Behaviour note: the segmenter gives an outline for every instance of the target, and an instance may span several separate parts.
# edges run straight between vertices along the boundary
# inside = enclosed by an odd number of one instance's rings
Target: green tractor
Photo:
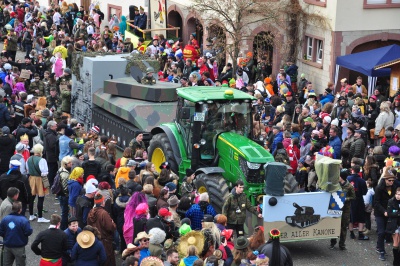
[[[162,124],[151,131],[152,137],[149,147],[149,161],[153,162],[157,168],[163,161],[168,161],[173,171],[178,174],[182,183],[187,168],[191,168],[196,171],[195,185],[199,193],[208,192],[210,196],[210,202],[217,212],[221,212],[222,207],[230,192],[230,188],[239,179],[245,183],[245,192],[251,201],[253,205],[257,205],[263,197],[265,185],[264,168],[265,163],[274,161],[273,156],[260,145],[250,139],[253,133],[252,104],[255,98],[246,93],[234,89],[213,87],[190,87],[177,89],[178,99],[175,122]]]

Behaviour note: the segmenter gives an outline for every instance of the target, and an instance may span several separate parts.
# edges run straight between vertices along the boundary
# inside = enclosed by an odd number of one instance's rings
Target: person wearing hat
[[[166,233],[166,239],[171,239],[169,238],[176,240],[179,236],[179,228],[175,226],[175,224],[172,218],[172,213],[167,209],[169,208],[160,208],[156,217],[152,218],[151,218],[147,221],[146,226],[147,230],[149,230],[156,227],[163,229]]]
[[[294,115],[295,107],[296,103],[294,99],[293,101],[293,94],[290,90],[289,92],[285,94],[286,101],[285,108],[285,114],[286,114],[292,117]]]
[[[67,242],[68,247],[67,252],[68,256],[63,256],[63,262],[66,263],[68,262],[71,256],[72,250],[74,246],[77,242],[77,237],[80,232],[82,232],[82,230],[79,226],[78,224],[78,220],[75,216],[71,216],[67,221],[68,221],[68,227],[63,231],[66,233],[68,240],[68,244]]]
[[[61,117],[62,112],[61,107],[62,101],[57,92],[57,91],[56,87],[51,87],[50,90],[50,96],[49,94],[46,98],[46,108],[48,108],[53,114],[54,118],[58,119],[59,118]]]
[[[376,247],[376,251],[380,253],[379,259],[385,260],[385,245],[386,229],[388,218],[388,203],[391,198],[396,194],[396,189],[397,185],[395,185],[396,179],[395,175],[396,171],[394,168],[388,167],[384,167],[382,176],[380,181],[376,187],[375,190],[374,200],[373,204],[374,208],[374,215],[376,219],[377,226],[378,236]]]
[[[365,206],[364,202],[363,197],[367,192],[367,186],[365,180],[359,176],[361,166],[354,164],[352,164],[351,169],[351,175],[348,176],[347,179],[353,186],[355,191],[355,199],[351,201],[351,220],[349,224],[350,237],[355,240],[355,236],[353,232],[353,227],[354,223],[358,223],[358,231],[359,235],[358,240],[369,240],[369,237],[364,235],[365,213]]]
[[[176,210],[177,210],[178,206],[178,205],[180,201],[176,195],[172,195],[167,201],[169,206],[169,210],[172,214],[172,218],[175,224],[175,226],[179,228],[181,225],[180,217]]]
[[[60,137],[59,138],[59,161],[60,161],[66,156],[72,156],[74,151],[74,149],[81,150],[83,149],[84,144],[80,144],[76,142],[75,141],[75,134],[74,130],[68,127],[66,128],[65,129],[64,134]]]
[[[132,158],[134,158],[134,154],[135,156],[137,150],[146,150],[146,148],[145,144],[143,140],[143,132],[139,131],[136,131],[135,134],[135,138],[130,141],[129,146],[132,150]]]
[[[347,99],[341,95],[338,99],[336,106],[334,107],[332,111],[331,116],[332,119],[339,118],[340,118],[340,114],[344,111],[348,113],[350,118],[351,114],[351,110],[347,103]]]
[[[102,194],[97,193],[94,199],[95,207],[89,212],[87,220],[88,225],[95,227],[98,229],[102,237],[101,241],[103,244],[106,252],[107,258],[105,265],[109,265],[114,266],[116,265],[115,256],[113,245],[114,233],[116,229],[116,226],[111,217],[109,213],[104,209],[105,203],[105,199]]]
[[[18,48],[18,37],[15,32],[13,28],[12,27],[6,37],[7,43],[6,51],[9,58],[10,57],[13,60],[11,61],[15,61]],[[12,25],[14,25],[13,23]]]
[[[269,264],[270,265],[293,265],[293,262],[291,254],[289,250],[284,246],[280,244],[280,238],[281,232],[277,229],[272,229],[269,233],[269,240],[263,245],[258,248],[258,250],[259,254],[263,254],[269,258],[270,259]]]
[[[144,34],[137,29],[145,30],[147,27],[147,16],[144,11],[144,9],[141,5],[139,8],[139,12],[138,16],[135,16],[134,24],[135,28],[135,35],[140,36],[141,36],[143,35]]]
[[[3,246],[2,262],[5,265],[13,265],[15,259],[16,265],[26,265],[26,258],[25,247],[28,243],[28,237],[32,234],[33,230],[28,220],[21,214],[22,210],[22,206],[21,202],[17,201],[13,201],[10,209],[10,213],[1,220],[0,229],[0,234],[3,238]],[[14,193],[18,190],[16,189]],[[14,200],[9,198],[9,200]],[[1,206],[3,206],[3,202]]]
[[[327,103],[329,102],[333,103],[334,101],[334,95],[332,93],[334,88],[334,84],[332,82],[328,82],[328,86],[327,87],[324,91],[322,97],[320,99],[321,106],[323,106]]]
[[[205,236],[203,232],[197,231],[192,230],[180,238],[180,241],[178,247],[178,252],[181,258],[182,257],[183,257],[179,265],[185,266],[186,265],[193,265],[189,263],[193,263],[193,261],[197,259],[199,254],[203,253],[205,242]]]
[[[353,87],[352,89],[351,85],[348,84],[348,82],[347,78],[344,78],[340,80],[341,84],[341,90],[340,88],[341,93],[343,90],[346,94],[351,91],[353,92]]]
[[[83,230],[78,234],[76,238],[76,242],[73,247],[71,256],[71,260],[75,262],[76,265],[104,265],[107,259],[105,250],[103,245],[99,239],[94,235],[94,233],[88,230]]]
[[[97,191],[97,188],[92,184],[86,184],[85,190],[85,194],[78,197],[76,201],[76,218],[78,219],[78,223],[80,228],[84,228],[87,224],[87,219],[90,211],[93,207],[93,200],[95,195]]]
[[[36,73],[36,66],[32,64],[32,60],[28,53],[25,57],[24,63],[18,63],[13,61],[9,61],[7,62],[13,66],[19,67],[17,68],[20,70],[27,70],[31,72],[30,78],[28,84],[33,78],[33,74]]]
[[[22,141],[21,142],[27,146],[32,147],[33,145],[33,138],[38,135],[38,131],[36,127],[32,125],[32,120],[26,117],[22,119],[21,124],[16,130],[16,141],[18,142]]]
[[[277,148],[277,144],[283,141],[283,134],[280,126],[275,125],[275,126],[272,127],[273,136],[274,136],[272,144],[270,148],[270,152],[273,153],[274,153]]]
[[[184,178],[182,183],[181,184],[180,189],[181,197],[191,195],[195,190],[196,189],[195,186],[194,182],[193,182],[196,176],[195,175],[195,170],[194,172],[191,168],[187,168],[189,169],[186,169],[186,175]]]
[[[360,158],[364,158],[365,150],[365,146],[366,146],[364,141],[363,138],[364,131],[362,130],[355,130],[354,137],[354,142],[351,143],[349,153],[350,158],[355,158],[353,157]]]
[[[139,232],[137,236],[134,240],[135,243],[139,243],[139,247],[141,248],[140,253],[140,257],[139,264],[140,266],[141,261],[147,257],[148,257],[151,255],[149,249],[149,242],[151,235],[147,234],[144,230],[143,232]],[[149,232],[152,229],[148,229]]]

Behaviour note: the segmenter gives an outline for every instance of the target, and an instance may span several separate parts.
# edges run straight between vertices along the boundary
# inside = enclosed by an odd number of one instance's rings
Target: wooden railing
[[[138,30],[142,34],[144,39],[145,39],[146,33],[154,31],[166,30],[167,31],[175,31],[176,37],[179,37],[179,33],[180,27],[175,27],[171,25],[169,25],[169,23],[167,28],[148,29],[143,30],[133,25],[131,22],[133,22],[133,20],[127,20],[127,25],[129,25],[132,30]]]

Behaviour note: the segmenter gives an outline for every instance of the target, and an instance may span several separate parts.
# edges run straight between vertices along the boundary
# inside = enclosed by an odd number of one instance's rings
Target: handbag
[[[379,133],[379,138],[384,138],[385,136],[385,128],[382,127],[382,128]],[[370,132],[370,138],[373,139],[375,138],[375,129],[371,129]]]
[[[43,187],[45,188],[49,188],[50,186],[50,184],[47,176],[42,176]]]

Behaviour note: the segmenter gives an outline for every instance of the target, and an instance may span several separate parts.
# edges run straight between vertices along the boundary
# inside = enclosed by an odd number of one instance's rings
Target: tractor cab
[[[216,162],[217,151],[216,146],[218,135],[224,132],[231,132],[243,136],[247,138],[251,137],[252,129],[251,104],[251,99],[235,99],[232,90],[229,89],[224,91],[222,89],[223,97],[212,97],[212,91],[210,91],[206,100],[194,102],[179,96],[176,120],[177,124],[184,136],[184,140],[188,156],[192,157],[194,149],[197,149],[199,154],[199,161],[200,165],[211,165]],[[207,90],[212,90],[209,86]],[[220,88],[217,92],[221,92]]]

